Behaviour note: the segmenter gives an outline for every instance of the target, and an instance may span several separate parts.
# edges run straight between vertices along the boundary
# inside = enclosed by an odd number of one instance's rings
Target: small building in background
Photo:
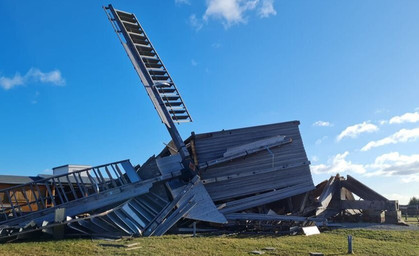
[[[52,175],[40,174],[36,176],[0,175],[0,206],[8,208],[11,207],[11,202],[22,206],[21,211],[24,212],[30,212],[35,210],[39,210],[39,207],[46,208],[51,207],[52,203],[49,197],[50,192],[56,201],[61,199],[55,197],[56,188],[55,184],[45,183],[44,179],[51,177]],[[59,175],[91,168],[89,165],[65,165],[53,168],[53,175]],[[67,197],[72,197],[72,192],[69,186],[70,186],[67,180],[60,180],[63,191],[65,192]],[[79,181],[85,184],[90,184],[90,181],[87,177],[87,172],[83,172],[79,174],[84,178]],[[43,205],[39,205],[34,202],[38,199],[34,194],[37,194],[43,198],[45,198]],[[21,187],[16,193],[11,193],[6,189],[20,185]],[[26,184],[34,181],[39,182],[35,187],[25,186]],[[68,180],[75,185],[78,183],[73,179]],[[81,192],[76,189],[74,193],[81,194]],[[47,186],[48,186],[50,191],[49,192]]]
[[[85,169],[88,169],[92,167],[93,166],[85,165],[78,165],[68,164],[66,165],[55,167],[51,170],[53,170],[53,175],[59,175],[73,172]],[[81,175],[87,177],[87,172],[82,172]]]

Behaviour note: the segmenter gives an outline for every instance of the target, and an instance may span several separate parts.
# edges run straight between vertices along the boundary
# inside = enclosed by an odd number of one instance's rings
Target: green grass
[[[355,255],[419,255],[419,231],[394,231],[372,230],[346,230],[342,229],[321,233],[323,234],[307,237],[301,235],[295,236],[260,236],[256,235],[210,236],[193,237],[177,235],[168,235],[161,237],[139,238],[114,242],[86,239],[68,239],[59,241],[47,240],[2,244],[0,246],[0,255],[87,255],[91,256],[96,255],[213,255],[250,255],[249,252],[255,250],[261,250],[265,247],[275,247],[275,251],[266,251],[264,255],[309,255],[309,252],[321,252],[327,255],[345,255],[347,251],[347,235],[351,234],[354,238],[353,243]],[[115,247],[103,245],[119,245],[139,243],[140,249],[126,251],[124,247]]]
[[[403,215],[402,219],[404,222],[410,225],[415,226],[419,226],[419,222],[417,217],[408,217],[406,222],[406,220],[404,216]]]

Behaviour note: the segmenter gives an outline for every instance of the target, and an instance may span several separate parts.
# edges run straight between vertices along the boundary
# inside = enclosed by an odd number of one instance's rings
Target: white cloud
[[[259,17],[264,18],[266,18],[272,15],[276,15],[277,13],[275,9],[274,10],[273,2],[275,1],[271,0],[262,0],[262,5],[259,9],[258,11]]]
[[[16,73],[13,78],[3,77],[5,76],[0,77],[0,85],[3,89],[8,90],[14,87],[19,86],[25,84],[25,78],[23,77],[18,73]]]
[[[419,112],[414,112],[412,113],[406,113],[400,116],[395,116],[389,120],[389,123],[392,124],[411,123],[415,123],[419,121]]]
[[[188,0],[175,0],[175,3],[178,4],[185,4],[190,5],[190,1]]]
[[[380,125],[391,124],[413,123],[419,122],[419,109],[415,109],[415,112],[409,112],[399,116],[395,116],[393,117],[389,120],[380,120],[379,123]]]
[[[17,86],[21,86],[31,82],[35,82],[48,83],[55,85],[64,85],[65,81],[61,74],[60,70],[54,70],[50,72],[45,73],[36,68],[32,68],[23,76],[17,73],[11,78],[4,76],[0,77],[0,85],[3,89],[8,90],[13,88]]]
[[[190,15],[189,20],[190,25],[197,31],[200,31],[198,30],[202,29],[203,25],[202,21],[197,18],[195,14],[191,14],[193,15]]]
[[[380,174],[395,175],[409,175],[419,173],[419,154],[414,154],[409,156],[407,155],[402,155],[398,152],[390,152],[392,153],[387,153],[379,156],[375,159],[374,163],[367,166],[369,168],[377,170]],[[368,176],[375,176],[371,172]]]
[[[392,152],[378,156],[372,164],[365,166],[369,169],[373,171],[368,173],[367,172],[366,176],[403,176],[402,181],[406,183],[413,182],[419,182],[419,154],[407,155],[402,155],[398,152]]]
[[[365,122],[351,126],[348,127],[340,133],[337,137],[337,141],[339,141],[343,139],[345,137],[349,137],[354,138],[358,137],[359,134],[364,133],[371,133],[379,130],[377,126],[373,124]]]
[[[311,161],[316,162],[320,161],[319,160],[319,157],[315,156],[312,156],[311,159]]]
[[[391,135],[380,140],[374,141],[372,141],[366,144],[361,150],[362,151],[367,151],[373,148],[383,146],[389,144],[395,144],[403,142],[409,142],[416,141],[419,137],[419,128],[414,128],[416,129],[402,129],[395,133]]]
[[[247,19],[246,14],[252,11],[257,12],[257,16],[260,18],[265,18],[278,14],[274,8],[274,0],[206,0],[206,9],[204,14],[200,20],[194,13],[189,18],[189,23],[198,31],[203,27],[203,21],[207,21],[210,19],[220,20],[224,26],[225,29],[237,24],[246,23]],[[175,3],[180,4],[190,4],[190,0],[175,0]]]
[[[315,121],[317,122],[313,123],[313,126],[323,127],[327,127],[332,126],[334,125],[332,124],[331,123],[327,121],[323,121],[319,120],[320,121]]]
[[[205,13],[203,17],[204,20],[207,20],[212,17],[213,18],[222,20],[224,27],[227,28],[234,24],[245,23],[246,19],[244,18],[244,14],[246,11],[255,9],[257,4],[258,4],[259,0],[207,0],[207,8]]]
[[[349,152],[345,152],[345,153],[337,155],[329,159],[326,164],[311,165],[312,174],[333,174],[347,172],[357,173],[367,177],[379,176],[384,177],[392,177],[394,176],[402,178],[399,180],[404,183],[419,182],[419,154],[403,155],[398,152],[393,152],[384,154],[377,157],[376,158],[373,163],[365,165],[361,164],[355,164],[348,160],[347,159]]]
[[[347,172],[361,173],[365,173],[366,171],[365,167],[363,165],[359,164],[354,164],[350,161],[346,160],[346,158],[349,154],[348,150],[346,152],[342,154],[338,154],[332,158],[328,160],[328,164],[326,166],[325,164],[313,165],[311,167],[312,172],[315,174],[319,174],[326,173],[333,174]]]
[[[410,174],[412,175],[408,175],[401,179],[403,180],[400,180],[404,183],[419,182],[419,174]]]

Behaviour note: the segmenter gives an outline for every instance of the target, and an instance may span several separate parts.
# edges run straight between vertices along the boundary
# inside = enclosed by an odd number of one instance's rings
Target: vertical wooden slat
[[[118,166],[118,164],[115,164],[115,168],[116,170],[119,174],[124,183],[124,184],[128,184],[129,182],[125,179],[124,174],[123,174]],[[112,168],[114,168],[113,166],[112,164]]]
[[[105,170],[109,177],[111,182],[113,183],[111,184],[115,187],[117,187],[117,185],[110,172],[108,168],[106,167],[108,166],[105,166]]]
[[[4,216],[7,221],[8,219],[7,213],[6,209],[3,204],[2,200],[0,200],[0,203],[1,211]]]
[[[97,184],[93,179],[90,174],[91,173],[87,172],[87,176],[89,179],[96,194],[97,193],[99,192],[97,186],[96,186]]]
[[[80,191],[82,195],[83,198],[85,193],[81,185],[78,180],[76,173],[74,173],[72,174],[75,180]]]
[[[10,203],[12,212],[15,217],[17,217],[17,214],[12,201],[10,194],[11,190],[8,190],[7,193],[8,198]]]
[[[42,205],[39,203],[43,201],[41,199],[40,201],[39,194],[37,196],[37,192],[34,189],[34,188],[33,184],[30,184],[30,189],[37,205],[38,209],[38,210],[42,209]]]
[[[120,186],[124,184],[123,180],[121,179],[121,175],[119,175],[119,174],[114,167],[113,164],[109,166],[111,167],[111,168],[116,177],[120,184],[118,185]]]
[[[46,202],[46,198],[43,197],[38,185],[38,184],[35,183],[35,186],[37,190],[39,198],[40,198],[40,201],[43,206],[43,208],[47,208]]]
[[[84,182],[82,177],[81,177],[80,173],[76,173],[76,177],[77,176],[81,186],[82,186],[84,192],[83,197],[84,197],[89,195],[87,187]]]
[[[67,203],[69,201],[64,188],[60,180],[60,177],[57,178],[57,179],[59,186],[60,187],[64,197]]]
[[[53,204],[54,208],[57,204],[55,200],[55,196],[53,195],[50,187],[47,181],[46,183],[44,183],[47,189],[49,196],[51,200],[51,203]]]
[[[107,181],[106,180],[103,176],[100,169],[98,167],[97,172],[102,180],[103,184],[106,188],[106,189],[110,189],[109,188],[107,184]]]
[[[19,211],[19,213],[21,216],[23,212],[18,200],[16,196],[16,191],[13,191],[13,196],[16,202],[16,205]]]
[[[98,171],[94,168],[92,168],[92,170],[96,179],[97,180],[101,190],[107,189],[107,186],[105,181],[101,175],[100,174],[100,170]]]
[[[26,192],[25,187],[22,187],[21,190],[24,198],[27,203],[29,209],[32,213],[33,210],[30,204],[30,202],[26,194]]]
[[[54,190],[53,190],[57,195],[58,193],[59,199],[60,197],[60,202],[63,203],[64,203],[63,197],[61,195],[59,189],[57,189],[57,186],[55,181],[53,177],[51,180],[52,181]]]
[[[65,176],[67,180],[68,184],[73,195],[75,200],[79,199],[78,198],[77,194],[74,189],[73,185],[69,178],[69,175],[68,175],[66,176]]]

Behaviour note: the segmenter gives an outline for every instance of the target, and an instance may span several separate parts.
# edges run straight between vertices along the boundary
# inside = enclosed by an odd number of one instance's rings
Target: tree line
[[[415,197],[412,197],[410,200],[408,205],[419,205],[419,199]]]

